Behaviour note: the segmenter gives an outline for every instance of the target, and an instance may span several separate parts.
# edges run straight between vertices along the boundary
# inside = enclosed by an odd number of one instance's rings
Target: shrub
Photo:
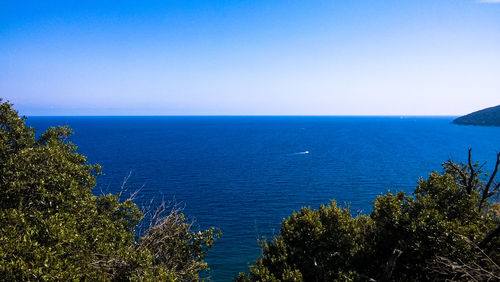
[[[421,179],[412,196],[400,191],[394,195],[390,192],[375,199],[372,214],[352,217],[350,209],[338,206],[335,201],[316,210],[304,208],[282,222],[280,234],[270,242],[262,242],[262,255],[250,268],[249,274],[240,273],[236,280],[242,281],[414,281],[469,280],[473,278],[479,280],[500,280],[499,255],[500,221],[498,215],[498,204],[493,201],[499,190],[500,184],[494,181],[500,162],[499,153],[493,173],[484,182],[480,178],[481,172],[477,163],[473,165],[469,149],[469,164],[458,164],[450,161],[443,163],[444,173],[432,172],[426,180]]]
[[[191,230],[191,225],[181,213],[175,211],[166,216],[158,212],[154,223],[137,241],[135,230],[143,218],[143,214],[131,200],[120,201],[118,195],[95,196],[91,193],[101,169],[99,165],[89,165],[85,156],[76,153],[77,147],[67,140],[72,131],[66,127],[52,127],[36,138],[34,129],[26,126],[24,117],[19,117],[11,104],[0,99],[0,278],[7,281],[56,280],[64,281],[75,280],[86,280],[107,281],[111,280],[170,281],[197,281],[199,271],[208,268],[203,259],[206,252],[220,234],[214,228],[198,233]]]

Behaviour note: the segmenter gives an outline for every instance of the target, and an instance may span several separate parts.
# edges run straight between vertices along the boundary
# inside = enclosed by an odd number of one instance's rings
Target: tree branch
[[[470,194],[472,192],[473,188],[473,184],[477,174],[474,169],[472,162],[472,159],[471,154],[472,150],[470,147],[468,150],[468,165],[470,173],[470,178],[469,176],[468,182],[466,188],[468,194]]]
[[[478,245],[479,248],[483,248],[491,241],[495,238],[499,236],[500,234],[500,224],[498,225],[497,225],[496,229],[489,233]]]
[[[491,194],[490,192],[490,188],[493,183],[499,168],[500,164],[500,152],[496,154],[498,155],[496,160],[495,167],[487,183],[484,187],[482,193],[481,202],[480,200],[479,209],[481,210],[484,203],[487,199],[488,198],[492,196],[497,192],[500,187],[500,184],[497,184],[493,190]]]
[[[391,256],[388,261],[385,268],[384,275],[382,279],[382,281],[390,281],[392,277],[393,272],[395,268],[397,260],[403,252],[402,251],[398,249],[394,249]]]
[[[451,160],[448,160],[448,161],[444,163],[445,168],[451,169],[457,173],[459,174],[462,179],[462,185],[466,186],[468,182],[468,178],[463,169]]]

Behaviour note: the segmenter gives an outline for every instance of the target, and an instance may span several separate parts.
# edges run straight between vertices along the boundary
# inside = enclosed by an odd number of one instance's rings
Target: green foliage
[[[111,280],[152,281],[193,281],[198,279],[198,271],[208,268],[202,258],[220,234],[213,229],[197,233],[191,231],[191,225],[181,213],[173,212],[166,217],[156,216],[156,223],[136,242],[135,229],[143,218],[143,214],[131,200],[120,201],[118,195],[93,196],[92,192],[101,169],[98,165],[90,165],[84,156],[76,152],[77,147],[66,139],[72,134],[68,127],[51,127],[37,139],[33,129],[24,125],[25,118],[20,118],[9,103],[0,100],[0,276],[2,280],[15,281],[56,280],[61,281],[78,280],[107,281]]]
[[[449,279],[468,280],[472,272],[482,279],[495,279],[499,277],[499,239],[495,232],[498,228],[499,220],[497,213],[498,204],[488,201],[482,205],[481,200],[487,191],[485,183],[477,178],[477,164],[463,165],[447,162],[443,173],[432,172],[427,180],[420,180],[412,196],[408,196],[403,192],[378,196],[373,205],[373,212],[368,216],[360,215],[352,218],[350,209],[340,207],[333,201],[329,206],[321,206],[317,211],[306,207],[283,221],[280,234],[271,241],[262,243],[262,255],[250,268],[250,274],[240,273],[236,281],[367,281],[371,279],[386,281],[437,281]],[[451,164],[460,171],[450,169]],[[464,272],[458,273],[459,265]]]
[[[500,105],[491,107],[480,110],[455,119],[453,122],[457,124],[467,125],[490,126],[500,126]]]

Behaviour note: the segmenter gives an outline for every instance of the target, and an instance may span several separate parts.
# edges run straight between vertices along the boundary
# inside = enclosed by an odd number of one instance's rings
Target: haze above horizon
[[[500,1],[451,0],[439,1],[372,1],[366,0],[344,1],[189,1],[121,1],[116,3],[97,1],[1,1],[0,9],[0,97],[10,100],[21,113],[28,116],[94,115],[318,115],[407,116],[422,115],[457,116],[500,104]]]

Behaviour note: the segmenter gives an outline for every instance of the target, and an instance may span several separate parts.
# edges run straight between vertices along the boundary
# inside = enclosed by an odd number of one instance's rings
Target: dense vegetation
[[[35,133],[9,104],[0,100],[0,280],[13,281],[66,280],[119,281],[197,281],[200,271],[208,267],[203,258],[220,233],[214,229],[193,233],[190,222],[178,211],[161,206],[156,210],[151,211],[148,222],[144,222],[144,214],[131,199],[121,200],[120,195],[95,196],[92,192],[101,169],[98,165],[90,165],[84,156],[76,152],[76,146],[67,140],[72,131],[66,127],[51,127],[37,138]],[[248,274],[240,273],[237,281],[383,281],[500,280],[500,206],[498,202],[500,186],[496,179],[500,164],[500,152],[490,175],[483,173],[478,163],[473,163],[470,150],[467,164],[458,164],[451,161],[443,163],[443,173],[433,172],[427,179],[421,180],[411,196],[403,192],[391,193],[377,197],[370,215],[353,214],[348,207],[340,207],[335,201],[316,210],[304,208],[283,221],[280,234],[271,241],[262,241],[262,255],[250,268]],[[141,222],[146,227],[144,232],[136,233]]]
[[[498,126],[500,126],[500,105],[488,108],[474,112],[456,119],[453,122],[457,124],[470,125]]]
[[[389,193],[376,197],[370,216],[358,215],[353,217],[349,207],[340,208],[335,201],[316,210],[304,208],[283,221],[280,234],[270,242],[262,241],[262,256],[250,267],[250,274],[239,273],[238,281],[441,281],[447,280],[500,281],[500,224],[498,198],[500,183],[495,182],[500,160],[500,153],[493,172],[484,182],[479,178],[482,173],[478,164],[472,164],[469,150],[469,163],[460,165],[450,161],[444,163],[444,173],[433,172],[426,180],[420,180],[412,196],[403,192]]]
[[[0,281],[37,281],[41,280],[60,281],[85,280],[98,281],[120,280],[155,281],[196,281],[200,271],[208,267],[202,259],[219,234],[214,228],[197,233],[190,230],[191,225],[181,213],[160,208],[150,216],[151,223],[142,236],[136,236],[136,229],[145,216],[130,199],[121,201],[119,195],[94,196],[92,192],[101,168],[97,165],[90,165],[84,156],[76,152],[77,147],[67,140],[72,131],[66,127],[51,127],[37,138],[33,129],[26,126],[24,118],[20,118],[12,105],[0,100]]]

